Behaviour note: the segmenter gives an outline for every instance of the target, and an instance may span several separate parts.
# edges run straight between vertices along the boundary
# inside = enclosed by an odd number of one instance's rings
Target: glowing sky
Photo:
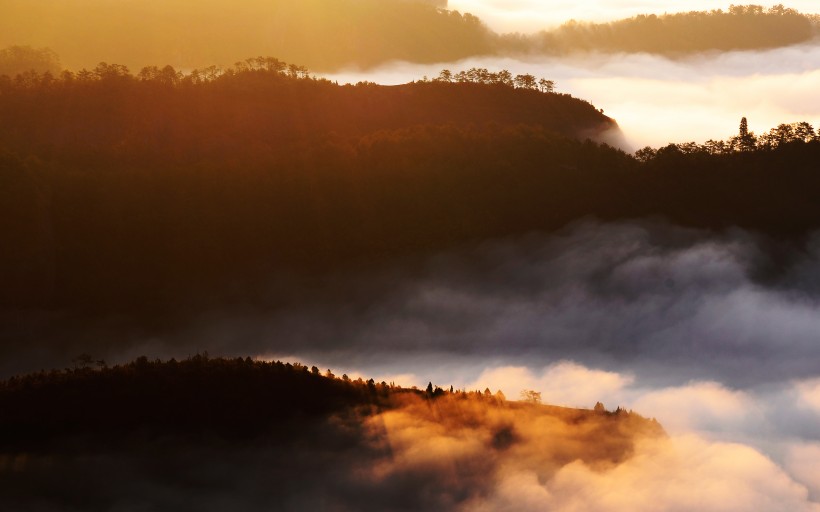
[[[720,9],[727,10],[730,4],[746,5],[746,2],[725,2],[717,0],[690,0],[685,2],[664,0],[551,0],[547,2],[539,0],[449,0],[449,8],[474,14],[480,18],[493,29],[503,32],[532,32],[558,25],[572,19],[590,21],[608,21],[642,14]],[[820,7],[816,0],[793,0],[789,2],[771,1],[761,1],[747,2],[766,7],[781,4],[805,13],[816,13]]]

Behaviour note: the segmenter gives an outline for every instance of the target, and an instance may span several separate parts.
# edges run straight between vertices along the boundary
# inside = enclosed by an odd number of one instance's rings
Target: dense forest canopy
[[[768,10],[756,5],[732,6],[727,10],[639,16],[609,23],[570,22],[556,29],[532,35],[494,33],[473,15],[446,9],[446,2],[431,0],[307,0],[296,2],[281,0],[248,0],[228,5],[222,0],[206,0],[193,5],[183,0],[146,0],[134,3],[109,0],[1,0],[0,47],[16,45],[51,48],[59,54],[64,66],[74,70],[91,66],[100,61],[124,63],[135,70],[155,62],[168,62],[177,68],[188,69],[219,63],[225,66],[248,54],[273,54],[324,72],[349,67],[367,68],[395,60],[421,63],[450,62],[470,57],[524,53],[565,54],[575,52],[641,52],[680,55],[708,51],[763,49],[808,42],[818,34],[818,19],[778,5]]]
[[[820,149],[817,133],[806,123],[780,126],[760,138],[743,129],[731,140],[642,150],[636,157],[586,138],[616,125],[588,103],[562,94],[542,92],[532,76],[519,84],[482,82],[483,70],[470,70],[476,81],[429,81],[390,87],[367,84],[341,86],[309,77],[306,69],[273,59],[251,59],[228,71],[211,68],[182,76],[171,68],[148,67],[133,77],[123,66],[102,64],[93,70],[56,77],[30,73],[0,80],[0,127],[1,233],[4,245],[2,302],[6,307],[109,308],[122,312],[224,296],[227,289],[248,291],[265,284],[264,276],[276,271],[323,272],[494,237],[557,229],[586,215],[608,220],[660,215],[682,225],[717,229],[736,226],[794,238],[820,226],[816,192],[820,178],[815,165]]]

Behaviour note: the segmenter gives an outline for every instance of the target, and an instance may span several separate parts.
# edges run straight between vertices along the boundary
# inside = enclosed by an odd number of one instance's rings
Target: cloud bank
[[[292,438],[226,442],[215,438],[204,442],[138,436],[136,446],[114,449],[75,442],[64,451],[0,456],[0,504],[9,509],[62,510],[271,510],[407,510],[478,511],[512,510],[605,511],[717,511],[774,510],[817,511],[820,505],[811,499],[809,488],[755,448],[741,444],[709,440],[694,434],[659,436],[642,429],[646,424],[632,415],[580,414],[574,411],[510,404],[488,405],[488,401],[445,396],[433,402],[408,396],[399,407],[373,414],[335,416],[324,422],[303,426]],[[790,462],[797,472],[807,469],[808,460],[795,451]],[[25,489],[39,489],[35,499]]]
[[[600,224],[587,220],[556,234],[490,241],[425,258],[316,281],[273,280],[273,293],[291,298],[275,308],[209,311],[183,325],[146,335],[119,318],[88,326],[75,319],[54,320],[33,331],[37,344],[20,334],[15,345],[5,343],[4,369],[30,369],[34,360],[55,367],[82,351],[113,361],[145,354],[151,357],[180,357],[200,351],[298,360],[342,372],[422,387],[429,381],[444,387],[501,390],[513,400],[523,388],[540,391],[546,403],[590,408],[600,400],[611,410],[619,406],[659,419],[671,438],[636,445],[630,457],[608,464],[567,461],[551,466],[541,459],[561,446],[538,434],[547,430],[536,421],[483,415],[467,428],[442,428],[447,416],[416,408],[378,415],[366,423],[364,452],[339,451],[346,441],[316,433],[330,444],[285,456],[280,448],[201,452],[192,446],[185,461],[168,465],[185,469],[193,459],[203,472],[186,478],[204,487],[218,475],[235,474],[208,495],[207,503],[227,503],[247,474],[249,498],[237,509],[256,510],[274,498],[259,487],[282,476],[270,468],[281,457],[307,457],[304,469],[319,482],[338,482],[322,492],[306,487],[280,508],[287,510],[340,503],[354,511],[396,503],[456,510],[542,509],[545,503],[559,510],[809,510],[817,510],[819,484],[812,466],[820,441],[815,425],[820,424],[820,353],[816,334],[820,329],[820,234],[790,245],[740,231],[712,233],[676,228],[660,222]],[[184,503],[190,491],[152,480],[132,492],[124,482],[142,482],[147,461],[103,454],[95,459],[100,475],[120,475],[110,494],[166,496],[167,503]],[[487,443],[503,424],[513,424],[521,445],[487,455]],[[8,476],[23,464],[47,464],[6,457],[0,465]],[[67,468],[87,459],[66,459]]]
[[[519,32],[528,33],[555,27],[569,20],[605,22],[634,16],[640,14],[657,14],[718,9],[728,10],[729,3],[719,0],[691,0],[683,4],[666,0],[554,0],[548,3],[535,0],[517,0],[513,1],[495,0],[448,0],[449,8],[474,14],[480,18],[492,28],[501,32]],[[817,4],[811,0],[794,0],[785,4],[789,7],[805,13],[817,13]],[[754,2],[768,8],[783,2],[771,1]]]

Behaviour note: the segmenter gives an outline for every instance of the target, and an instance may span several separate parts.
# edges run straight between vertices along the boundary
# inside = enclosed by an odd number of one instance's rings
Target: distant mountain
[[[706,52],[714,52],[768,49],[811,42],[820,35],[820,17],[803,14],[780,5],[767,9],[754,5],[733,5],[728,10],[696,11],[655,15],[642,15],[606,23],[589,23],[573,20],[557,28],[529,36],[511,35],[502,37],[500,47],[523,52],[556,55],[590,52],[611,53],[649,53],[672,57],[680,57]]]
[[[57,52],[66,66],[74,70],[92,66],[101,61],[124,63],[134,69],[158,62],[167,62],[177,67],[190,69],[215,63],[229,65],[248,55],[276,55],[292,62],[301,62],[319,71],[349,66],[369,67],[393,60],[417,62],[447,62],[492,52],[495,35],[474,16],[442,9],[444,2],[436,0],[243,0],[234,3],[223,0],[203,0],[193,5],[185,0],[142,0],[138,3],[106,0],[4,0],[0,20],[0,48],[17,44],[49,47]]]
[[[346,68],[369,68],[393,61],[424,63],[452,62],[470,57],[524,53],[559,55],[576,52],[640,52],[674,56],[689,55],[707,51],[754,50],[811,42],[818,34],[818,18],[779,6],[766,9],[759,6],[732,6],[728,10],[698,11],[658,15],[643,15],[607,23],[589,23],[571,21],[558,28],[531,35],[494,33],[473,15],[446,9],[446,2],[439,0],[247,0],[236,2],[204,0],[194,6],[183,0],[143,0],[137,3],[106,0],[4,0],[0,20],[0,46],[25,45],[50,48],[58,53],[64,66],[75,71],[102,61],[123,63],[135,70],[156,62],[167,62],[178,68],[190,69],[216,63],[227,66],[248,55],[276,55],[324,72]]]

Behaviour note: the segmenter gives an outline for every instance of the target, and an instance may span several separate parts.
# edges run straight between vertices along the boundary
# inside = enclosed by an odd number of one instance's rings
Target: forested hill
[[[446,510],[482,494],[510,464],[549,478],[567,464],[581,462],[606,469],[631,459],[638,441],[663,442],[664,432],[657,422],[619,408],[614,411],[567,408],[506,401],[502,395],[485,392],[444,389],[431,384],[428,391],[405,388],[288,363],[216,358],[199,355],[180,361],[155,362],[145,358],[113,367],[79,364],[76,368],[21,376],[0,382],[0,510],[138,510],[147,507],[158,510],[389,510],[401,502],[406,510]]]
[[[647,53],[676,57],[706,52],[759,50],[812,42],[820,33],[820,19],[815,15],[806,15],[780,5],[766,9],[758,5],[732,5],[727,11],[717,10],[644,15],[603,23],[568,22],[555,29],[528,36],[502,35],[500,46],[521,51],[556,55],[587,52],[614,53]]]
[[[140,159],[161,158],[165,164],[176,159],[191,164],[215,155],[236,151],[244,161],[281,157],[283,152],[298,151],[298,146],[322,141],[347,140],[382,131],[425,125],[471,126],[487,123],[531,126],[575,138],[596,138],[606,132],[617,131],[617,125],[588,102],[544,89],[532,75],[514,77],[507,71],[470,70],[459,84],[440,80],[385,87],[371,83],[341,86],[324,79],[310,79],[307,69],[270,58],[253,58],[227,69],[211,67],[184,75],[171,68],[146,67],[134,77],[124,66],[101,64],[92,70],[59,75],[27,73],[13,77],[0,77],[0,145],[23,156],[30,154],[62,159],[91,152],[94,158],[117,156]]]
[[[274,70],[242,69],[220,74],[213,68],[182,77],[171,68],[146,68],[135,78],[118,66],[102,65],[90,72],[55,77],[27,74],[0,82],[0,251],[0,303],[7,312],[22,308],[73,309],[131,314],[148,308],[162,315],[201,301],[215,306],[269,296],[269,277],[283,273],[327,275],[444,250],[489,239],[557,229],[584,217],[614,220],[660,216],[682,225],[712,229],[739,227],[797,240],[820,226],[818,203],[820,140],[810,124],[783,125],[759,138],[745,130],[727,142],[675,145],[633,156],[577,136],[615,125],[588,102],[538,89],[540,81],[524,77],[510,83],[446,82],[446,78],[396,87],[371,85],[343,86],[306,77],[305,69],[262,58]],[[467,75],[491,76],[479,70]]]
[[[367,415],[402,407],[417,400],[427,400],[433,403],[460,400],[482,403],[490,407],[526,407],[525,403],[508,403],[502,393],[460,390],[431,385],[426,391],[358,377],[354,379],[297,363],[271,362],[246,358],[213,358],[206,353],[181,360],[159,361],[141,357],[132,362],[111,367],[84,354],[76,358],[72,368],[17,376],[0,382],[0,451],[22,451],[42,449],[76,435],[93,435],[100,441],[147,429],[153,435],[197,436],[206,433],[231,438],[249,438],[269,435],[292,426],[343,413]],[[541,414],[563,417],[567,421],[596,423],[598,418],[644,433],[660,434],[662,430],[659,425],[636,414],[534,405]]]

